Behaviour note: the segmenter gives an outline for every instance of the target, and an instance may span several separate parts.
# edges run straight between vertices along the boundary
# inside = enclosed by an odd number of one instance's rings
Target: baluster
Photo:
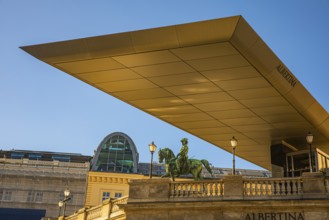
[[[290,181],[289,179],[285,181],[286,193],[286,194],[288,197],[291,193],[291,184],[290,186],[291,182],[291,179]]]
[[[196,197],[197,195],[197,184],[195,183],[193,183],[193,196]]]
[[[173,182],[173,196],[176,197],[177,195],[177,184],[174,184]]]
[[[246,195],[249,196],[250,196],[250,192],[251,186],[250,181],[247,181],[246,184]]]
[[[252,195],[255,196],[256,195],[256,191],[255,186],[256,188],[256,182],[253,182],[252,185]]]
[[[266,192],[266,189],[264,188],[265,186],[263,179],[261,182],[260,180],[261,187],[261,191],[260,196],[265,196]]]
[[[271,195],[271,181],[267,180],[267,196]]]
[[[291,182],[292,186],[291,191],[291,195],[296,195],[297,193],[296,185],[297,181],[298,180],[292,180]]]
[[[248,187],[247,189],[248,185],[248,183],[249,182],[245,181],[243,183],[243,194],[246,196],[248,196]]]
[[[275,182],[273,179],[271,182],[271,195],[274,196],[275,194]]]
[[[188,184],[185,183],[184,186],[184,197],[188,197]]]
[[[208,186],[203,183],[200,183],[200,184],[202,188],[202,195],[201,193],[202,197],[205,197],[207,194],[207,190],[206,186]]]
[[[261,196],[261,181],[257,181],[257,196]]]
[[[214,188],[213,190],[213,188],[214,184],[210,182],[209,184],[208,182],[209,190],[209,191],[208,195],[209,193],[209,197],[213,197]]]
[[[248,196],[252,196],[252,182],[250,181],[248,181],[248,187],[247,185],[248,189],[247,188],[248,191]]]
[[[216,182],[213,184],[214,188],[214,196],[218,196],[219,194],[218,190],[219,184],[220,183]]]
[[[219,196],[223,196],[223,189],[224,185],[223,182],[219,182],[218,186],[219,184],[219,193],[218,194]]]
[[[200,183],[196,183],[196,191],[198,197],[200,194]]]
[[[187,197],[190,197],[191,193],[191,185],[189,182],[187,185]]]
[[[218,190],[217,195],[218,196],[222,196],[222,191],[221,190],[222,186],[222,182],[218,182],[216,189]]]
[[[286,194],[286,187],[285,183],[287,183],[283,180],[281,180],[281,193],[279,194],[284,195]]]
[[[267,186],[265,181],[263,179],[262,182],[262,194],[260,195],[265,196],[266,196],[267,192]]]
[[[199,194],[199,183],[195,183],[195,196],[197,196],[198,198]]]
[[[173,183],[171,184],[170,185],[171,197],[174,197],[175,195],[175,185]]]
[[[222,197],[224,194],[224,188],[225,186],[223,182],[221,182],[220,185],[220,190]]]
[[[248,196],[252,196],[252,183],[253,182],[249,181],[248,182],[247,188]]]

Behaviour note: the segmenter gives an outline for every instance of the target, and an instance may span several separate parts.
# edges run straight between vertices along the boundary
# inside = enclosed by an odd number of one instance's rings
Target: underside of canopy
[[[236,152],[238,156],[267,169],[271,170],[270,146],[284,141],[299,150],[307,148],[305,136],[309,130],[314,134],[314,145],[329,154],[329,120],[327,111],[319,104],[241,16],[231,17],[172,26],[122,33],[23,47],[22,49],[39,59],[135,107],[221,148],[231,152],[230,139],[234,136],[239,140],[239,147]]]

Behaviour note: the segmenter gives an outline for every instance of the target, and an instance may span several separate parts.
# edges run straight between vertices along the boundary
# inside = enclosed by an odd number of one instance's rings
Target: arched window
[[[136,147],[131,138],[127,135],[123,133],[119,132],[115,132],[105,137],[98,147],[92,162],[92,166],[91,170],[96,171],[112,172],[131,173],[137,173],[138,159],[138,153]]]

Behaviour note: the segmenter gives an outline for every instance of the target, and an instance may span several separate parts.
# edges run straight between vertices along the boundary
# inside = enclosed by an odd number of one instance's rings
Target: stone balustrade
[[[306,173],[302,177],[294,178],[267,178],[247,179],[237,175],[235,176],[230,175],[226,176],[222,179],[197,181],[179,181],[173,182],[167,179],[137,180],[132,180],[130,183],[130,201],[151,200],[165,201],[200,200],[204,199],[217,200],[232,200],[236,199],[253,200],[293,199],[312,198],[329,198],[329,178],[325,178],[321,173]]]
[[[194,182],[196,181],[190,182],[183,181],[181,182],[174,182],[170,183],[170,196],[172,199],[179,198],[203,198],[205,197],[218,198],[218,199],[223,197],[224,188],[223,187],[224,185],[222,180],[216,180],[214,181],[202,181]]]
[[[286,198],[289,199],[298,198],[302,198],[303,187],[301,178],[283,178],[277,179],[273,178],[269,179],[263,179],[247,179],[243,180],[243,194],[245,199],[276,199],[274,198],[282,199]]]
[[[119,219],[125,215],[125,213],[121,207],[121,205],[127,204],[128,198],[128,196],[126,196],[116,199],[108,199],[103,201],[103,203],[97,206],[88,209],[84,208],[81,209],[75,213],[69,216],[64,217],[62,216],[59,217],[58,220],[93,220],[104,219],[102,220],[109,219]]]

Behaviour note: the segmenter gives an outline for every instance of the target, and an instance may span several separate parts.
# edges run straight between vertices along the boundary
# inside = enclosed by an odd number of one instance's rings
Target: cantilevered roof
[[[270,170],[270,146],[284,141],[299,149],[306,148],[305,134],[310,130],[314,135],[314,145],[329,154],[329,120],[327,111],[320,105],[247,23],[241,16],[225,18],[172,26],[59,42],[22,47],[22,49],[39,59],[121,100],[225,150],[231,151],[230,140],[234,135],[239,141],[237,155],[260,166]]]

